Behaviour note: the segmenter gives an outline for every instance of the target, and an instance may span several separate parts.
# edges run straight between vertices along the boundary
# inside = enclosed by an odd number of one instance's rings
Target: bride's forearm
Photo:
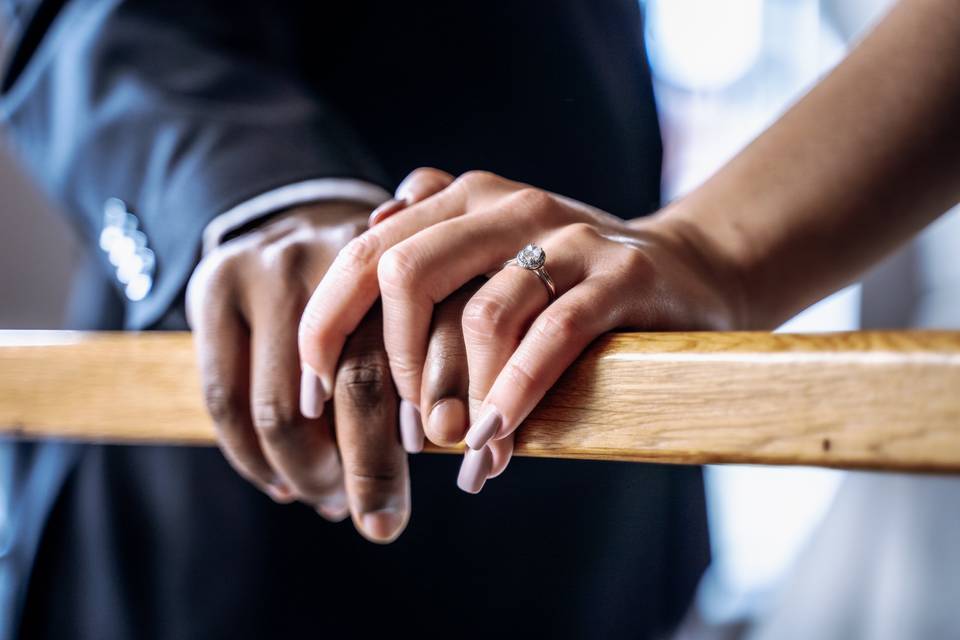
[[[863,271],[960,200],[960,3],[955,0],[903,0],[836,69],[755,141],[694,192],[667,207],[656,218],[690,241],[732,288],[743,328],[773,328],[812,302],[854,280]]]

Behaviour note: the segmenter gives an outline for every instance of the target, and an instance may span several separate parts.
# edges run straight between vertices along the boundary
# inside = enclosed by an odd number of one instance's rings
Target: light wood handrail
[[[798,335],[745,332],[723,333],[613,333],[597,341],[565,375],[523,426],[517,438],[517,455],[678,463],[750,463],[952,472],[960,472],[960,333],[905,331]],[[0,331],[0,434],[31,438],[57,437],[84,441],[209,445],[215,434],[202,404],[190,335],[176,332],[107,333]],[[459,451],[428,445],[427,451]]]

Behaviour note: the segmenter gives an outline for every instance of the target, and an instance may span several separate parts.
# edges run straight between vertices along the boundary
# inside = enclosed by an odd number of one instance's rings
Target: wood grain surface
[[[806,335],[702,332],[698,333],[613,333],[597,341],[565,375],[522,427],[517,439],[517,455],[678,463],[755,463],[948,472],[960,472],[960,332],[860,332]],[[215,435],[202,403],[189,333],[97,333],[0,331],[0,432],[22,438],[55,438],[122,443],[212,444]],[[458,451],[435,447],[428,444],[427,451]]]

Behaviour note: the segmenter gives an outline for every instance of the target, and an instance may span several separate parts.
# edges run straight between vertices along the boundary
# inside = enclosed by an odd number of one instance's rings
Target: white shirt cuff
[[[228,233],[258,218],[274,212],[311,202],[327,200],[348,200],[369,205],[372,209],[393,196],[386,190],[374,184],[359,179],[343,178],[318,178],[283,186],[261,194],[245,201],[212,219],[205,227],[202,237],[204,255],[217,247]]]

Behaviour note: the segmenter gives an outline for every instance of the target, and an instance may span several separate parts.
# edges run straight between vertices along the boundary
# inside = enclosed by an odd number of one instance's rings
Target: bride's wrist
[[[744,271],[741,263],[725,253],[714,238],[685,211],[682,200],[669,205],[652,215],[632,220],[628,223],[630,227],[645,234],[649,234],[676,255],[716,291],[726,304],[730,326],[737,330],[754,329],[761,324],[753,314]]]

